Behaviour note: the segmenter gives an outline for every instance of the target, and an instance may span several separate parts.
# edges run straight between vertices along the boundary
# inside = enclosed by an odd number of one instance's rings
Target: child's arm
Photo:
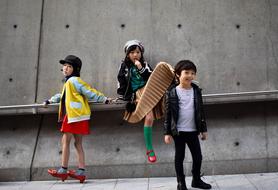
[[[128,86],[127,82],[125,74],[126,74],[125,72],[123,63],[122,63],[119,70],[117,78],[118,79],[118,83],[117,94],[121,95],[120,96],[120,98],[125,98],[123,97],[126,91],[127,87],[128,88],[127,84]]]
[[[49,99],[49,102],[52,103],[59,103],[61,99],[61,93],[57,93],[59,94],[56,94]]]
[[[201,116],[201,131],[200,131],[201,133],[200,134],[201,140],[207,140],[208,138],[207,128],[205,115],[203,103],[202,94],[201,89],[199,89],[199,96]]]
[[[166,136],[171,135],[171,122],[172,118],[171,117],[170,102],[169,97],[170,93],[171,92],[167,91],[165,97],[165,114],[164,129],[164,134],[166,139]]]
[[[169,104],[170,104],[169,99],[169,93],[168,90],[166,94],[165,109],[165,113],[166,111],[165,115],[164,130],[164,140],[166,144],[170,144],[172,139],[171,134],[170,136],[171,132],[171,114]]]
[[[59,93],[57,94],[56,94],[49,99],[45,101],[44,100],[44,104],[43,102],[44,106],[47,106],[48,104],[55,103],[59,103],[61,99],[61,94]]]
[[[94,88],[93,88],[81,79],[79,78],[73,78],[72,81],[74,85],[78,92],[85,96],[90,100],[94,101],[95,102],[101,102],[106,103],[108,99],[104,94]]]
[[[143,66],[143,64],[141,69],[139,69],[139,73],[146,82],[150,76],[152,72],[152,68],[150,66],[147,62],[145,62],[145,66]]]
[[[199,91],[199,98],[201,115],[201,132],[207,132],[207,127],[205,115],[202,96],[201,88]]]

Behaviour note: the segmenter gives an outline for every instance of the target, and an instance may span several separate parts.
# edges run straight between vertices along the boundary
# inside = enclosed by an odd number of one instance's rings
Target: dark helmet
[[[80,71],[82,66],[82,62],[79,57],[72,55],[68,55],[64,60],[60,60],[59,63],[62,64],[68,63],[69,64],[73,67],[73,71],[72,75],[75,76],[80,76]]]

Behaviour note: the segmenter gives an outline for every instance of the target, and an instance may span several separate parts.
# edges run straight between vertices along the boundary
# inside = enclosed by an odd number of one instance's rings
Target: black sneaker
[[[199,178],[200,179],[194,179],[193,177],[191,186],[195,188],[206,189],[210,189],[213,187],[211,185],[206,183]]]

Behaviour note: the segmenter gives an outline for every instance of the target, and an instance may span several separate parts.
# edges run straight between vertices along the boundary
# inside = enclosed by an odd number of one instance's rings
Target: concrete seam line
[[[44,8],[44,0],[42,0],[41,10],[41,14],[40,25],[39,32],[38,47],[37,64],[36,82],[35,85],[35,102],[37,102],[38,90],[38,84],[39,76],[40,62],[41,52],[41,48],[43,28],[43,24]]]
[[[118,179],[116,179],[115,184],[113,189],[116,189],[116,187],[118,183]]]
[[[257,190],[259,190],[257,186],[253,183],[253,181],[249,179],[247,175],[244,174],[243,176],[247,179],[247,182],[248,180],[250,184]]]
[[[36,141],[35,139],[35,144],[34,148],[31,162],[30,166],[30,170],[29,181],[32,181],[32,178],[33,164],[36,152],[38,142],[40,134],[40,133],[42,127],[44,116],[45,115],[41,115],[40,121],[39,123],[39,127],[37,132]]]

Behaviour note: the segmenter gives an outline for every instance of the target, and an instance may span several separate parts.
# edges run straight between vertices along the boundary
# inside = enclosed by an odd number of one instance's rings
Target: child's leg
[[[184,172],[183,164],[185,156],[185,137],[183,133],[184,132],[179,132],[181,133],[177,136],[174,136],[175,150],[175,169],[178,181],[179,181],[185,177]]]
[[[190,132],[189,134],[188,132],[187,144],[190,150],[192,157],[193,162],[192,165],[192,173],[193,177],[198,178],[200,178],[200,173],[202,161],[202,157],[200,144],[197,132]]]
[[[82,135],[76,134],[74,134],[75,143],[74,144],[77,152],[78,164],[79,164],[78,167],[82,169],[86,168],[85,167],[85,157],[83,148],[82,143]]]
[[[80,167],[76,170],[70,170],[68,173],[70,177],[80,180],[80,183],[82,183],[84,182],[86,178],[85,173],[85,159],[84,152],[82,144],[82,135],[79,134],[75,134],[73,135],[75,140],[74,144],[77,152],[78,163],[78,167]]]
[[[62,167],[67,168],[68,166],[69,157],[70,153],[70,143],[72,136],[72,134],[71,133],[67,133],[67,132],[63,134],[62,139]]]
[[[53,176],[56,177],[61,178],[63,182],[65,180],[66,180],[68,176],[67,171],[69,156],[70,152],[69,147],[70,147],[70,143],[72,135],[71,133],[63,133],[62,140],[61,138],[62,150],[62,162],[61,166],[58,170],[52,169],[48,169],[48,173]]]
[[[189,148],[192,155],[193,164],[192,167],[192,174],[193,176],[191,186],[196,188],[207,189],[211,189],[211,185],[206,183],[202,181],[200,177],[200,173],[202,161],[202,157],[200,144],[197,132],[193,132],[189,134],[187,140],[187,144]]]
[[[153,118],[154,120],[153,114],[154,113],[150,112],[146,115],[144,123],[144,137],[147,151],[151,151],[153,150],[152,141],[152,132]],[[148,155],[151,156],[155,156],[154,152],[152,152]]]
[[[152,111],[148,113],[145,118],[144,125],[145,126],[147,126],[152,127],[154,118]]]

